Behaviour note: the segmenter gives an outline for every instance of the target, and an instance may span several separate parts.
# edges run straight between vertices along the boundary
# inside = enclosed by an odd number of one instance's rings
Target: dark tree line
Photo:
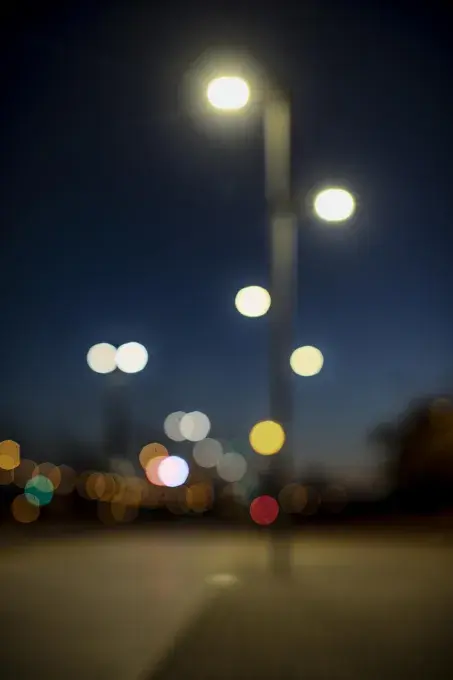
[[[453,400],[446,398],[420,400],[411,404],[403,414],[393,422],[381,424],[370,433],[369,438],[370,442],[379,449],[384,459],[393,494],[408,508],[424,510],[437,510],[446,507],[453,507]]]

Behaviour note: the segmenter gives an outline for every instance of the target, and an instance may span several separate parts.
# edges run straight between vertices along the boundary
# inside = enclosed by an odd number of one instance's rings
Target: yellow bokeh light
[[[290,364],[293,371],[298,375],[305,377],[310,377],[320,373],[324,363],[324,358],[320,350],[312,346],[305,346],[297,349],[293,352],[290,358]]]
[[[268,311],[271,305],[271,298],[269,292],[265,289],[259,286],[250,286],[240,290],[237,294],[235,300],[235,306],[241,315],[251,318],[255,318],[265,315]]]
[[[250,445],[255,452],[261,455],[272,455],[278,453],[284,445],[285,439],[285,433],[282,426],[278,423],[268,420],[270,421],[262,421],[256,424],[252,429],[250,433]]]
[[[249,101],[250,95],[250,90],[248,85],[245,80],[239,77],[227,76],[214,79],[210,82],[207,89],[207,96],[208,100],[213,107],[225,111],[236,111],[245,107]]]
[[[314,211],[319,218],[324,221],[334,223],[344,222],[352,217],[356,208],[356,204],[354,196],[348,191],[339,187],[332,187],[320,191],[316,196],[314,202]]]
[[[19,467],[20,463],[20,447],[18,443],[12,440],[6,440],[1,442],[0,443],[0,468],[6,471],[14,470],[15,468]]]

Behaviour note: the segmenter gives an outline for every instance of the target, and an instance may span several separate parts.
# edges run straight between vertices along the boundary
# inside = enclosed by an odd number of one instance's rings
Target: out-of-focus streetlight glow
[[[279,512],[279,506],[277,501],[273,497],[265,495],[254,499],[251,504],[250,509],[250,514],[254,522],[260,525],[265,526],[272,524],[277,519]]]
[[[87,354],[87,362],[90,369],[95,372],[101,374],[107,374],[113,372],[116,368],[116,358],[117,348],[108,343],[99,343],[90,348]]]
[[[159,465],[158,470],[158,475],[160,480],[165,486],[173,488],[183,485],[186,481],[189,475],[189,468],[187,462],[183,459],[177,456],[170,456],[163,459]]]
[[[273,421],[261,421],[254,426],[250,433],[250,445],[255,452],[261,455],[272,455],[278,453],[284,445],[285,439],[285,433],[281,425]]]
[[[208,416],[198,410],[193,412],[187,413],[181,418],[179,425],[180,431],[185,439],[194,442],[200,441],[206,438],[209,433],[211,426]]]
[[[0,442],[0,469],[4,470],[9,471],[13,470],[19,467],[21,461],[20,458],[20,447],[18,443],[11,440],[7,440]]]
[[[159,443],[151,443],[144,446],[141,450],[139,454],[139,460],[141,467],[145,470],[152,459],[159,457],[166,457],[169,455],[168,451],[165,446]]]
[[[268,311],[271,305],[271,298],[269,292],[265,289],[259,286],[250,286],[240,290],[237,294],[235,300],[235,306],[241,315],[251,318],[255,318],[265,315]]]
[[[343,222],[351,218],[354,213],[356,208],[356,204],[354,196],[348,191],[339,187],[332,187],[320,191],[316,196],[314,202],[314,211],[319,218],[327,222]]]
[[[159,473],[159,468],[161,463],[169,456],[162,455],[151,458],[147,464],[145,469],[145,473],[147,478],[150,483],[156,486],[164,486],[164,484],[160,478]]]
[[[223,449],[221,443],[215,439],[207,438],[196,443],[193,450],[193,457],[196,463],[201,467],[209,469],[217,466],[223,455]]]
[[[323,367],[324,361],[324,357],[320,350],[312,346],[306,346],[296,349],[292,354],[290,360],[290,364],[293,371],[298,375],[305,377],[310,377],[319,373]]]
[[[137,373],[144,369],[148,361],[148,353],[145,347],[139,343],[135,342],[130,342],[120,346],[116,352],[116,365],[122,372],[130,374]]]
[[[47,505],[51,502],[54,492],[54,488],[52,482],[46,477],[42,475],[37,475],[28,481],[26,485],[24,494],[28,502],[33,505],[42,506]]]
[[[225,76],[214,79],[210,82],[207,89],[207,98],[211,105],[215,108],[226,111],[232,111],[239,110],[245,107],[249,101],[250,93],[249,87],[245,80],[239,77]]]
[[[183,411],[177,411],[172,413],[171,413],[165,418],[164,425],[164,430],[167,437],[172,440],[178,442],[182,442],[185,438],[180,429],[180,425],[182,418],[187,414]]]
[[[217,474],[225,481],[231,483],[238,482],[243,478],[247,471],[247,463],[245,459],[241,454],[234,452],[227,452],[220,460],[217,465]]]

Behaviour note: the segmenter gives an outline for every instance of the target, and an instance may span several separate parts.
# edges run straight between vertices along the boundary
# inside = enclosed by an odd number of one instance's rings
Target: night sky
[[[453,288],[451,209],[453,129],[452,51],[448,45],[451,11],[439,3],[354,2],[313,0],[280,9],[283,3],[250,3],[251,10],[216,9],[216,3],[162,3],[162,7],[131,2],[67,3],[58,9],[41,3],[11,9],[3,28],[2,223],[0,280],[2,309],[0,409],[41,432],[63,426],[89,438],[100,430],[103,377],[90,373],[84,358],[95,342],[143,342],[151,356],[144,374],[131,377],[131,400],[137,421],[159,426],[169,411],[200,409],[211,417],[214,435],[244,436],[256,420],[268,416],[267,365],[267,319],[243,319],[234,308],[235,293],[246,284],[267,285],[267,230],[263,191],[262,140],[259,123],[214,125],[187,106],[187,76],[207,66],[201,56],[220,47],[252,55],[262,68],[293,92],[293,160],[295,185],[304,193],[323,180],[342,178],[357,192],[361,206],[355,224],[343,228],[323,226],[301,210],[299,300],[295,345],[314,344],[324,352],[325,366],[319,377],[295,378],[298,460],[365,466],[373,463],[365,442],[366,429],[401,411],[412,397],[453,388],[453,330],[451,296]]]

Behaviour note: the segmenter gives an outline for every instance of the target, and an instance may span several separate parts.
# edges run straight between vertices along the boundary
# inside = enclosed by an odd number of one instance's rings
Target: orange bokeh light
[[[152,459],[148,464],[145,471],[147,478],[151,484],[158,486],[164,486],[163,482],[159,479],[158,470],[161,462],[167,458],[167,456],[159,456]]]
[[[139,455],[139,460],[140,464],[145,471],[147,467],[151,460],[158,457],[166,457],[169,455],[168,451],[165,446],[159,443],[152,443],[143,447]]]

